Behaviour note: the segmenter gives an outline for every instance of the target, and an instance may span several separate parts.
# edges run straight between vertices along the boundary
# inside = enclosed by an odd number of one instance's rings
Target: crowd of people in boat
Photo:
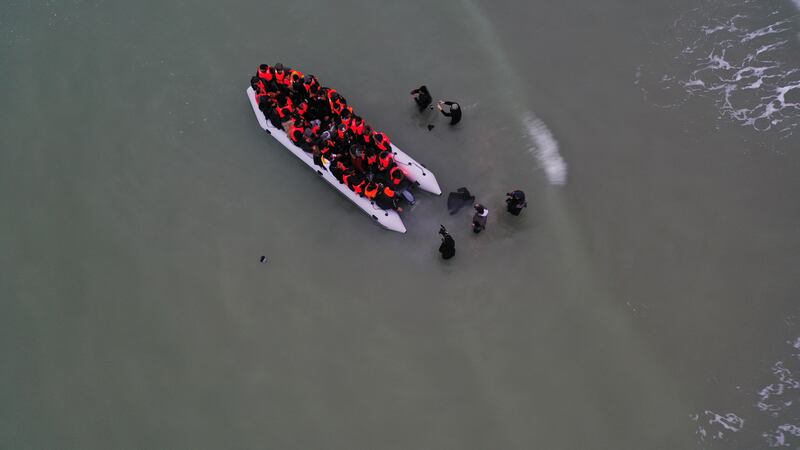
[[[275,128],[283,129],[294,144],[312,155],[315,164],[324,170],[330,170],[333,176],[356,194],[367,198],[380,208],[400,210],[399,203],[400,193],[407,188],[409,183],[400,167],[396,163],[389,138],[385,133],[375,130],[348,105],[346,99],[334,89],[323,86],[314,75],[306,74],[278,63],[273,65],[261,64],[251,82],[259,108]]]

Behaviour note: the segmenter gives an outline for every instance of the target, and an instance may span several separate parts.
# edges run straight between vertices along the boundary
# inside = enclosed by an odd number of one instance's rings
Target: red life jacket
[[[351,120],[350,119],[350,124],[349,124],[351,131],[357,135],[361,135],[363,133],[365,124],[363,119],[359,118],[355,118]]]
[[[343,104],[337,101],[334,101],[330,102],[331,111],[336,115],[340,115],[344,108]]]
[[[277,106],[276,110],[280,118],[283,119],[287,117],[290,117],[292,113],[292,107],[291,100],[289,99],[288,98],[284,106]]]
[[[275,69],[274,74],[275,80],[280,84],[285,84],[286,72],[285,70],[280,71],[276,70]]]
[[[289,130],[289,137],[292,142],[297,143],[302,139],[304,131],[304,127],[297,126],[293,123]]]
[[[305,116],[305,115],[308,110],[308,104],[305,102],[301,102],[298,106],[295,111],[301,116]]]
[[[318,83],[316,79],[317,78],[311,78],[311,82],[304,81],[303,85],[305,89],[308,94],[314,94],[318,91],[319,87]]]
[[[352,187],[355,193],[360,195],[364,192],[364,188],[367,184],[366,180],[363,180],[358,184]]]
[[[351,177],[355,176],[355,172],[351,170],[348,170],[350,171],[344,173],[342,177],[342,180],[346,186],[350,187],[350,183],[349,182]]]
[[[380,154],[379,159],[379,166],[380,170],[384,170],[388,168],[391,163],[393,158],[391,153],[387,151],[385,151]]]
[[[372,153],[368,154],[367,157],[367,164],[371,166],[372,165],[374,165],[377,161],[378,156],[372,150]]]
[[[257,103],[260,103],[260,101],[263,97],[267,96],[267,92],[266,91],[260,83],[257,87],[257,92],[256,90],[255,98]]]
[[[388,186],[386,186],[383,191],[383,194],[390,199],[395,197],[395,191]]]
[[[405,175],[399,167],[395,165],[389,172],[390,178],[392,182],[395,186],[399,185],[402,181]]]
[[[269,82],[273,80],[274,76],[272,72],[272,69],[268,66],[267,65],[267,69],[263,72],[260,67],[258,70],[258,77],[262,80]]]
[[[373,136],[373,140],[378,148],[383,151],[387,151],[392,147],[389,140],[385,133],[380,132],[376,132]]]

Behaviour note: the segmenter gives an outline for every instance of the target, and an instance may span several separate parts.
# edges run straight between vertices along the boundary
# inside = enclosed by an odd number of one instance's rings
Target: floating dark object
[[[465,187],[461,187],[455,192],[451,192],[448,197],[447,204],[448,210],[451,215],[455,214],[463,207],[467,205],[472,205],[475,198]]]
[[[427,125],[428,132],[429,131],[430,131],[436,126],[432,124],[431,124]]]
[[[260,258],[260,262],[263,264],[267,263],[267,257],[263,255]]]

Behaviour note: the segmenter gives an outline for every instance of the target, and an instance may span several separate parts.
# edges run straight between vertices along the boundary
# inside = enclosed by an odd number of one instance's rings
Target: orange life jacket
[[[304,116],[308,110],[308,104],[305,102],[301,102],[295,110],[299,115]]]
[[[295,70],[291,70],[289,73],[289,77],[287,77],[286,84],[287,86],[291,86],[294,82],[302,80],[304,78],[304,74],[302,72]]]
[[[386,186],[383,191],[383,194],[390,199],[395,197],[395,191],[388,186]]]
[[[377,195],[378,191],[378,185],[377,185],[373,183],[369,183],[364,190],[364,194],[367,198],[371,199],[375,199]]]

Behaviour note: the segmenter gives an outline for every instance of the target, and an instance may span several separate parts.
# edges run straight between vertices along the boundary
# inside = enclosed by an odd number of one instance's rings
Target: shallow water
[[[107,448],[728,449],[798,446],[800,215],[795,89],[787,90],[768,130],[754,119],[797,77],[800,23],[793,2],[548,2],[449,0],[441,2],[40,2],[8,2],[0,5],[0,344],[0,448]],[[446,193],[466,185],[491,211],[486,233],[471,235],[468,212],[447,216],[444,197],[419,194],[417,206],[405,214],[407,235],[383,231],[259,129],[243,92],[257,63],[278,61],[318,75],[410,154],[433,170]],[[424,82],[436,98],[458,100],[465,110],[462,122],[453,128],[417,115],[407,91]],[[525,189],[530,207],[518,218],[502,213],[504,192]],[[449,227],[457,242],[457,257],[444,263],[437,256],[439,223]],[[738,70],[766,61],[776,62],[759,78],[735,79]],[[782,31],[742,40],[775,23]],[[725,69],[713,52],[728,45]],[[733,23],[743,30],[706,32]]]

